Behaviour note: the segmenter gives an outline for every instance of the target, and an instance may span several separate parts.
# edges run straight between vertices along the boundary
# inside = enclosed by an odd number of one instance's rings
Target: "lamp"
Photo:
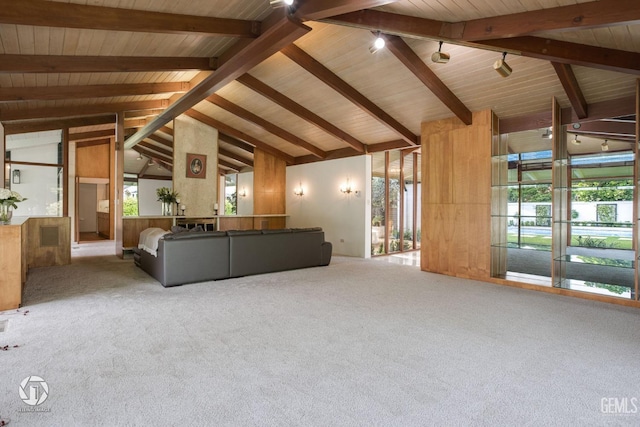
[[[371,45],[369,49],[372,54],[373,54],[380,50],[384,48],[386,44],[385,40],[381,35],[380,31],[378,31],[376,40],[375,40],[373,45]]]
[[[304,194],[304,190],[301,183],[299,183],[299,186],[295,188],[294,189],[294,195],[302,197]]]
[[[575,145],[580,145],[581,143],[582,142],[578,139],[578,135],[576,134],[575,133],[573,141],[571,142]]]
[[[441,51],[443,41],[440,41],[438,51],[433,53],[431,57],[431,60],[435,63],[447,63],[450,59],[450,54],[442,52]]]
[[[601,150],[603,151],[607,151],[609,150],[608,141],[609,140],[605,140],[601,145]]]
[[[20,170],[16,169],[14,169],[12,173],[12,183],[15,184],[20,184]]]
[[[502,59],[497,60],[493,65],[493,67],[502,77],[506,77],[510,76],[512,72],[512,68],[507,64],[505,60],[507,53],[508,52],[503,52]]]
[[[294,1],[295,0],[270,0],[270,6],[274,8],[278,8],[286,6],[290,6],[293,5]]]

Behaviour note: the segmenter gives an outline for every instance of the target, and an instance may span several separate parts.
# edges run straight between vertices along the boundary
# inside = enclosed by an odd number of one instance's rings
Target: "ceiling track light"
[[[510,76],[512,72],[512,68],[507,64],[505,60],[507,53],[508,52],[503,52],[502,58],[498,60],[493,64],[493,68],[503,77],[506,77]]]
[[[441,51],[442,46],[444,41],[440,41],[438,51],[432,54],[431,58],[432,62],[437,63],[445,63],[449,62],[450,58],[450,54]]]
[[[371,45],[369,49],[370,53],[374,54],[378,51],[384,48],[386,44],[385,40],[381,35],[380,31],[377,32],[376,40],[375,40],[373,45]]]
[[[609,149],[608,140],[605,140],[601,145],[601,150],[604,151],[608,151]]]
[[[573,141],[571,142],[575,145],[580,145],[581,143],[582,142],[578,139],[578,135],[576,134],[575,133]]]
[[[543,133],[541,137],[544,139],[552,139],[553,137],[553,135],[551,129],[547,129],[546,128],[545,133]]]

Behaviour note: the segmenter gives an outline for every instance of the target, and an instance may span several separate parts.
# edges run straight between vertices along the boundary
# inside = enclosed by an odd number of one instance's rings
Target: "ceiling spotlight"
[[[135,159],[139,161],[143,160],[143,158],[141,154],[139,154],[137,158]]]
[[[149,161],[147,165],[150,166],[152,166],[154,163],[152,159],[149,159]]]
[[[270,6],[274,8],[284,7],[285,6],[289,6],[293,5],[294,1],[295,0],[270,0]]]
[[[574,137],[573,141],[571,142],[575,145],[580,145],[581,143],[581,142],[578,138],[577,134],[575,134]]]
[[[601,145],[601,150],[604,151],[608,151],[609,149],[608,143],[606,139]]]
[[[450,56],[448,53],[442,52],[441,51],[442,46],[443,42],[441,41],[440,40],[438,51],[432,54],[431,59],[434,63],[446,63],[450,60]]]
[[[502,59],[497,60],[493,65],[493,68],[503,77],[507,77],[511,75],[512,71],[511,67],[507,64],[505,60],[507,54],[508,53],[504,52],[503,53]]]
[[[369,49],[372,54],[373,54],[380,50],[384,48],[386,43],[384,38],[381,35],[380,31],[377,32],[377,37],[374,43]]]
[[[546,128],[545,133],[543,133],[541,137],[544,139],[552,139],[553,135],[551,129],[547,129]]]

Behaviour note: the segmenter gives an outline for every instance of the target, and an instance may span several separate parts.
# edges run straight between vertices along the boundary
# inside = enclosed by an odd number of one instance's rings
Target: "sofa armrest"
[[[332,244],[326,241],[322,243],[321,248],[321,266],[325,266],[329,265],[331,259],[332,253]]]

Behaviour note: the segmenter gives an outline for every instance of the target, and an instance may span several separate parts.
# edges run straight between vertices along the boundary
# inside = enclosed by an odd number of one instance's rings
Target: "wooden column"
[[[254,155],[254,186],[253,193],[254,201],[254,214],[258,215],[263,214],[286,214],[286,162],[270,154],[255,148]],[[284,218],[268,219],[269,224],[266,228],[277,228],[284,227],[286,222]],[[267,220],[257,218],[254,227],[258,229],[265,228],[263,222]]]
[[[490,110],[473,113],[473,124],[468,126],[454,118],[422,124],[422,173],[423,177],[421,270],[461,277],[485,280],[490,279],[491,216],[491,153],[493,114]]]
[[[110,220],[112,225],[110,234],[115,241],[116,248],[116,255],[123,259],[123,197],[124,175],[124,142],[125,138],[124,125],[124,112],[119,112],[116,117],[116,128],[115,139],[111,138],[112,149],[110,151],[111,155],[110,180]]]

